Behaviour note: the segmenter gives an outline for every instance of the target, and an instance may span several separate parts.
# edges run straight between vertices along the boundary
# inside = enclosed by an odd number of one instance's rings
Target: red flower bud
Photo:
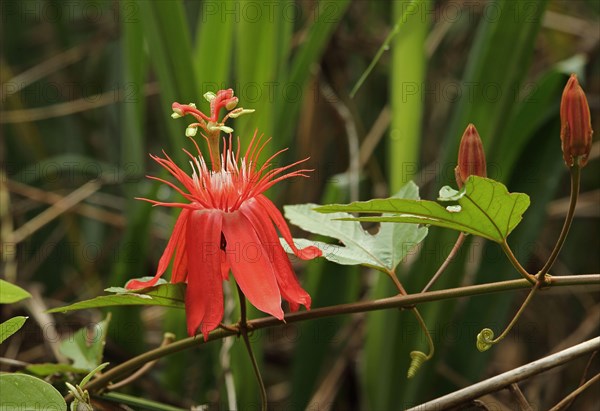
[[[458,156],[458,164],[455,169],[455,175],[458,186],[461,188],[468,177],[472,175],[483,177],[487,177],[485,153],[481,139],[474,125],[469,123],[461,139]]]
[[[563,92],[560,109],[561,127],[561,131],[560,135],[564,161],[569,168],[573,165],[576,157],[580,157],[579,161],[579,165],[583,167],[587,164],[589,154],[591,149],[592,135],[591,119],[589,106],[584,92],[580,86],[576,75],[572,74],[565,87]]]

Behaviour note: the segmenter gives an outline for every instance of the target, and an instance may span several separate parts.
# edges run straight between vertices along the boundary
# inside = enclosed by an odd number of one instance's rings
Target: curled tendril
[[[477,340],[476,344],[478,351],[483,352],[488,350],[495,344],[494,337],[494,332],[488,328],[484,328],[477,336]]]
[[[428,359],[426,354],[420,351],[413,351],[409,353],[412,360],[409,368],[407,374],[407,378],[413,378],[416,374],[419,369],[422,365]]]

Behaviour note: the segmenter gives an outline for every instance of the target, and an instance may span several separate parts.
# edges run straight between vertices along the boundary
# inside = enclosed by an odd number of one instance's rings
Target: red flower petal
[[[181,235],[179,236],[179,240],[176,245],[175,256],[172,271],[171,279],[171,283],[176,283],[185,281],[186,277],[187,269],[187,259],[186,240],[187,224],[184,224],[182,228]],[[185,208],[183,212],[191,213],[191,211]]]
[[[155,277],[148,281],[131,280],[126,284],[126,288],[131,289],[139,289],[154,286],[166,270],[168,266],[176,246],[176,245],[185,243],[183,236],[184,236],[184,228],[188,219],[190,212],[188,209],[183,209],[177,220],[171,236],[163,254],[160,259]]]
[[[295,275],[286,252],[283,249],[280,243],[278,235],[268,215],[260,205],[254,200],[250,199],[241,206],[240,210],[248,219],[252,224],[257,233],[262,244],[268,248],[274,266],[276,278],[280,289],[284,299],[288,301],[292,311],[297,311],[300,303],[310,310],[311,298],[307,292],[302,288]]]
[[[220,245],[223,221],[222,212],[213,210],[205,211],[193,211],[190,216],[186,234],[186,249],[188,257],[188,266],[187,287],[185,300],[188,335],[193,336],[199,326],[206,342],[209,332],[216,328],[223,319],[223,298]]]
[[[304,260],[312,259],[321,256],[322,252],[317,247],[311,246],[306,247],[303,249],[298,249],[293,242],[291,233],[281,213],[268,198],[261,194],[256,196],[255,198],[263,208],[267,216],[268,214],[277,227],[280,233],[293,251],[300,258]]]
[[[283,319],[284,314],[281,305],[281,297],[275,276],[274,269],[267,251],[260,241],[250,222],[241,212],[223,213],[223,232],[227,243],[226,248],[227,258],[235,279],[244,294],[257,309],[272,315],[279,319]]]

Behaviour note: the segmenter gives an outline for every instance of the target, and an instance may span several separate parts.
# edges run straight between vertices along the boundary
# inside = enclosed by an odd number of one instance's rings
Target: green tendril
[[[477,340],[476,344],[477,348],[480,352],[484,352],[490,349],[496,342],[494,339],[494,331],[488,328],[484,328],[477,336]]]
[[[407,378],[411,379],[415,376],[417,372],[425,361],[429,359],[427,355],[420,351],[410,351],[411,363],[407,373]]]

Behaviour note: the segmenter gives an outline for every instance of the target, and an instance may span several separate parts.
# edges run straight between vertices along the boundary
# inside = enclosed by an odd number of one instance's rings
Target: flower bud
[[[487,177],[485,153],[481,139],[474,125],[469,123],[461,139],[458,156],[458,164],[455,169],[455,175],[457,184],[461,189],[468,177],[472,175],[483,177]]]
[[[564,161],[568,167],[573,166],[576,157],[580,157],[579,161],[579,165],[583,167],[587,164],[589,154],[591,149],[592,135],[591,119],[589,106],[584,92],[580,86],[576,75],[572,74],[563,91],[560,109],[561,127],[561,131],[560,135]]]

